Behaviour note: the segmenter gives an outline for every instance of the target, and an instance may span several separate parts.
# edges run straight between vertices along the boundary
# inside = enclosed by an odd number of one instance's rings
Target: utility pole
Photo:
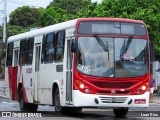
[[[7,39],[7,0],[4,0],[4,18],[3,31],[3,43],[5,43],[6,45]]]
[[[6,77],[5,76],[5,68],[6,54],[7,39],[7,0],[4,0],[4,15],[3,30],[3,37],[2,50],[2,54],[1,67],[0,65],[1,69],[0,67],[2,73],[0,74],[2,74],[2,78]]]

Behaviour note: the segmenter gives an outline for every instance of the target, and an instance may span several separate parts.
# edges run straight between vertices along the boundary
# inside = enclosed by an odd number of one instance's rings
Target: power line
[[[0,15],[2,15],[4,13],[2,12]]]
[[[4,15],[4,10],[0,10],[0,17],[3,13]],[[0,27],[2,23],[1,23],[3,20],[4,19],[0,18]],[[0,2],[1,5],[4,1],[5,0],[3,0]],[[1,36],[2,36],[2,35],[1,34]]]
[[[53,16],[51,16],[51,15],[45,12],[45,14],[47,14],[47,16],[51,17],[53,19],[54,19]]]
[[[1,5],[4,1],[5,0],[3,0],[0,2]]]
[[[13,0],[11,0],[7,2],[10,2],[15,3],[28,6],[33,7],[38,7],[39,8],[41,6],[37,6],[26,4],[27,3],[18,2]]]

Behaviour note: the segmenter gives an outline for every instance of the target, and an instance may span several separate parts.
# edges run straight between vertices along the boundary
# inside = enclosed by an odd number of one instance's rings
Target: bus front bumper
[[[73,105],[76,107],[148,107],[149,105],[149,94],[148,90],[145,94],[141,95],[134,95],[118,96],[114,95],[114,96],[105,95],[89,94],[85,94],[77,90],[74,90],[73,93]]]

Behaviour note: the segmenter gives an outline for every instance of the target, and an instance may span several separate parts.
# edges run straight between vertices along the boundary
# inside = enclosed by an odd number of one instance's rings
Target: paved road
[[[19,120],[21,119],[26,120],[24,119],[33,120],[51,120],[49,119],[56,120],[98,120],[96,119],[101,120],[159,120],[160,118],[160,96],[155,95],[154,99],[154,103],[151,103],[149,107],[150,108],[130,108],[130,109],[126,117],[126,118],[121,119],[115,118],[112,110],[110,109],[83,109],[82,113],[78,114],[62,115],[56,114],[54,111],[54,107],[48,106],[40,106],[38,107],[38,111],[42,116],[42,118],[19,118],[15,117],[9,118],[4,118],[0,117],[0,120]],[[0,81],[0,111],[8,111],[8,112],[13,111],[17,112],[20,111],[18,102],[12,101],[3,97],[1,97],[2,96],[4,95],[4,81]],[[152,115],[152,116],[149,116],[145,117],[145,115],[149,115],[147,114]],[[155,115],[155,116],[154,118],[153,115]],[[156,116],[157,115],[158,113],[158,116]],[[1,112],[0,113],[1,115]]]
[[[110,109],[83,109],[82,113],[74,115],[73,114],[63,115],[56,114],[54,111],[54,107],[48,106],[39,106],[38,111],[42,116],[42,118],[29,118],[35,120],[39,120],[43,119],[48,120],[52,119],[53,120],[158,120],[160,119],[160,104],[155,103],[151,103],[149,108],[131,108],[126,118],[121,119],[115,118],[112,110]],[[19,111],[19,105],[17,102],[7,99],[0,97],[0,111]],[[146,114],[150,114],[154,115],[158,114],[158,116],[154,117],[153,116],[145,117]],[[20,118],[17,119],[17,116],[16,119],[13,117],[11,118],[6,118],[4,119],[11,120],[19,120]],[[23,118],[23,120],[25,119],[29,119],[27,118]],[[1,117],[0,117],[0,120],[3,118]],[[45,118],[46,116],[48,118]],[[158,110],[159,112],[157,112]]]
[[[4,98],[4,80],[0,79],[0,96],[3,96]]]

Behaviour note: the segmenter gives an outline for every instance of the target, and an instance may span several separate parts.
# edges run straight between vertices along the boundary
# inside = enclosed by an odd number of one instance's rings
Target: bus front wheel
[[[128,108],[127,107],[125,108],[113,108],[113,111],[116,117],[119,118],[124,118],[126,116],[128,112]]]
[[[55,112],[60,113],[79,113],[83,110],[82,109],[81,107],[62,107],[60,104],[60,95],[58,87],[55,91],[54,100]]]
[[[54,100],[55,104],[54,102],[55,108],[55,112],[59,113],[62,112],[62,108],[63,109],[60,105],[60,95],[58,87],[55,91]]]

